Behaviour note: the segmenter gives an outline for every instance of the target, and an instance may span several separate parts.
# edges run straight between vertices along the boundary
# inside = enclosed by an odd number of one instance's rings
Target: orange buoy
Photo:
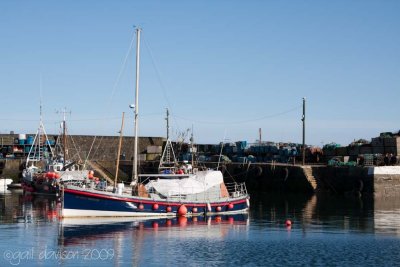
[[[139,204],[138,208],[141,210],[143,210],[144,209],[144,205],[143,204]]]
[[[173,209],[169,206],[167,206],[166,209],[167,212],[171,212],[172,210]]]
[[[222,218],[220,216],[216,216],[215,218],[215,222],[221,222],[222,220]]]
[[[228,204],[228,209],[230,209],[230,210],[234,208],[234,205],[231,203]]]
[[[286,226],[291,226],[292,224],[291,220],[287,219],[285,223]]]
[[[193,213],[197,213],[198,211],[198,210],[195,206],[192,210]]]
[[[159,207],[160,206],[159,205],[157,203],[153,204],[153,208],[152,206],[153,210],[157,210]]]
[[[185,205],[181,205],[178,210],[178,215],[181,216],[185,216],[187,213],[187,209]]]
[[[219,212],[223,209],[219,206],[217,206],[216,209],[217,212]]]

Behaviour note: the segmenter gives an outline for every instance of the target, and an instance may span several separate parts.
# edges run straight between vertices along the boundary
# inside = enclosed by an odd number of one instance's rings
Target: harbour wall
[[[224,175],[225,182],[245,182],[248,190],[251,193],[278,191],[285,192],[291,192],[307,194],[320,193],[329,193],[339,195],[360,197],[361,196],[390,197],[400,197],[400,166],[369,167],[355,166],[296,165],[273,163],[248,163],[244,164],[236,163],[223,163],[220,167]],[[0,175],[3,177],[11,177],[17,182],[22,172],[23,160],[8,159],[0,161]],[[97,160],[92,162],[96,173],[100,178],[103,173],[113,179],[116,172],[116,160]],[[120,181],[129,182],[132,175],[132,160],[121,160],[118,175]],[[156,173],[159,161],[144,161],[139,163],[139,173]],[[211,168],[216,167],[217,163],[207,163],[205,167]]]

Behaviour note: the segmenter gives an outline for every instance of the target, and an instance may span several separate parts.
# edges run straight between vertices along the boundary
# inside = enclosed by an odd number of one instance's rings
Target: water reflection
[[[26,195],[19,191],[11,192],[7,190],[4,194],[0,194],[1,219],[0,220],[3,223],[16,223],[49,222],[53,221],[57,221],[58,215],[58,204],[54,198],[50,197],[46,198],[47,197],[40,196],[40,197],[28,194]]]
[[[203,227],[208,230],[212,229],[213,238],[224,237],[226,230],[234,226],[247,226],[249,223],[247,214],[237,214],[239,215],[221,216],[212,216],[206,217],[202,216],[196,217],[178,217],[151,219],[147,218],[85,218],[81,219],[75,218],[66,218],[60,220],[60,227],[59,244],[65,246],[86,243],[122,234],[126,235],[127,233],[135,231],[156,232],[173,232],[178,228],[186,228],[187,232],[182,238],[193,238],[200,233],[202,237],[205,237],[204,233],[198,230]],[[207,231],[209,235],[211,231]]]
[[[285,222],[288,218],[293,222],[292,229],[301,229],[302,233],[336,230],[366,233],[379,233],[400,235],[400,200],[392,198],[361,198],[325,195],[311,195],[313,196],[274,194],[269,194],[252,195],[250,218],[251,227],[259,227],[280,228],[285,226]],[[190,227],[210,225],[235,225],[242,221],[247,223],[248,218],[238,218],[238,216],[222,216],[206,218],[202,217],[182,219],[177,218],[158,220],[139,220],[125,219],[117,221],[109,221],[94,219],[92,221],[75,219],[60,221],[58,216],[59,204],[54,199],[23,194],[19,192],[8,192],[0,192],[0,223],[60,223],[64,228],[73,229],[74,233],[83,237],[79,240],[85,240],[85,233],[97,232],[100,236],[110,231],[116,234],[122,231],[146,230],[150,229],[164,231],[163,228],[171,229],[178,226],[183,227]],[[80,231],[72,226],[81,223]]]
[[[25,263],[18,266],[30,266],[39,264],[43,266],[79,266],[86,265],[90,261],[98,266],[130,266],[145,265],[149,262],[159,266],[176,265],[177,258],[183,264],[188,258],[193,265],[221,265],[227,262],[233,265],[243,265],[254,261],[261,265],[275,265],[282,258],[295,260],[304,265],[311,264],[323,258],[325,265],[329,265],[334,257],[338,266],[341,262],[337,254],[341,251],[355,251],[347,260],[351,260],[365,250],[376,255],[376,246],[384,247],[387,254],[381,261],[396,262],[391,247],[398,244],[400,224],[400,203],[397,199],[347,198],[340,196],[319,195],[305,196],[301,195],[267,194],[252,195],[250,215],[155,219],[124,218],[120,219],[62,219],[58,217],[59,204],[53,199],[8,192],[0,195],[0,230],[2,234],[0,241],[0,253],[8,249],[14,252],[28,252],[33,255],[31,262],[21,258],[4,259],[0,257],[0,266],[8,266],[12,263]],[[328,248],[336,245],[337,249],[320,249],[320,243]],[[285,225],[287,218],[294,222],[290,228]],[[304,255],[300,261],[298,255]],[[384,238],[376,238],[377,234]]]
[[[303,234],[319,232],[336,231],[360,233],[389,234],[396,235],[400,235],[400,203],[399,199],[389,198],[379,198],[365,197],[361,198],[319,194],[310,196],[287,194],[267,194],[252,196],[251,221],[253,226],[261,227],[280,228],[285,226],[285,220],[290,219],[293,223],[291,228],[300,228]]]

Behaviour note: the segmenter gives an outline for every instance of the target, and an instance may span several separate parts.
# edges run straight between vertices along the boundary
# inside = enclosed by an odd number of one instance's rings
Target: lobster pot
[[[397,146],[386,146],[385,149],[385,153],[392,154],[396,156],[398,155],[399,151]]]

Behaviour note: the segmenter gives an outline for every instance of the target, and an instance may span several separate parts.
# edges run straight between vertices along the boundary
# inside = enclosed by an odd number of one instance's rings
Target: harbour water
[[[395,199],[383,199],[359,198],[319,195],[308,196],[265,193],[251,196],[251,212],[247,215],[152,220],[114,219],[100,219],[62,220],[58,218],[58,204],[54,200],[41,197],[25,196],[20,192],[5,191],[0,194],[0,266],[195,266],[388,266],[398,266],[400,262],[400,202]],[[290,227],[285,224],[288,219],[293,223]]]

